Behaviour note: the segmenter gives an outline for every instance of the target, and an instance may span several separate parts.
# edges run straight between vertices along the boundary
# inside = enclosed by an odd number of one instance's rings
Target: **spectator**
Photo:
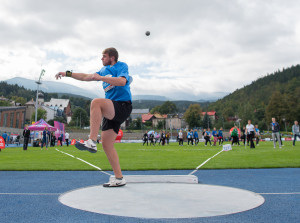
[[[183,146],[183,134],[181,128],[178,134],[179,144],[181,146]]]
[[[47,143],[48,139],[47,135],[48,129],[49,128],[45,127],[42,133],[42,137],[41,148],[42,150],[45,143],[46,149],[47,151],[48,148],[48,141]]]
[[[236,146],[238,144],[240,146],[239,140],[237,127],[235,125],[234,128],[232,132],[231,131],[232,142],[232,146],[235,142]]]
[[[65,141],[67,145],[68,148],[69,145],[69,133],[67,131],[65,134]]]
[[[6,132],[6,130],[2,135],[3,138],[6,145],[6,141],[8,136]]]
[[[292,126],[292,130],[294,138],[293,142],[293,146],[295,146],[295,142],[298,136],[300,138],[299,128],[298,121],[294,121],[294,125]]]
[[[271,129],[272,127],[272,136],[274,147],[275,149],[276,147],[276,142],[275,138],[276,138],[279,144],[279,148],[282,148],[281,140],[280,139],[280,135],[279,130],[280,132],[280,127],[278,123],[275,118],[272,118]]]
[[[192,130],[190,130],[187,135],[188,141],[188,146],[191,141],[191,145],[193,145],[193,134]]]
[[[170,134],[168,131],[166,134],[166,141],[169,146]]]
[[[161,143],[164,147],[166,140],[166,135],[164,129],[161,134]]]
[[[253,139],[255,135],[255,127],[254,127],[252,123],[251,125],[251,120],[248,120],[248,124],[246,126],[246,134],[249,139],[250,143],[250,148],[255,148],[255,146],[253,140]]]
[[[59,140],[61,147],[63,144],[63,134],[62,132],[58,138],[58,142]]]
[[[241,139],[242,139],[244,146],[246,142],[245,143],[246,139],[246,136],[245,131],[246,133],[246,128],[247,127],[243,126]]]
[[[50,146],[54,146],[53,147],[55,146],[56,138],[55,134],[52,132],[51,133],[51,137]]]
[[[28,125],[25,125],[25,129],[23,131],[24,142],[23,145],[23,150],[27,150],[28,144],[30,137],[30,130],[28,129]]]
[[[210,132],[205,129],[203,130],[203,134],[205,141],[205,146],[207,146],[207,142],[209,142],[211,146],[210,135],[209,137]]]
[[[256,139],[256,146],[259,146],[260,135],[260,131],[258,127],[258,125],[255,125]]]
[[[199,141],[199,136],[196,128],[194,131],[194,134],[195,146],[198,145]]]
[[[212,130],[212,135],[214,139],[213,138],[214,142],[213,146],[216,146],[216,143],[218,139],[216,128],[214,126],[213,132]]]
[[[143,136],[143,147],[146,142],[148,147],[148,135],[146,131],[145,134]]]
[[[149,137],[150,141],[150,145],[151,147],[151,143],[154,147],[155,145],[154,132],[155,131],[151,132]]]
[[[218,136],[219,144],[220,147],[222,145],[224,140],[223,139],[223,131],[222,127],[221,127],[218,132]],[[221,145],[220,144],[221,142]]]

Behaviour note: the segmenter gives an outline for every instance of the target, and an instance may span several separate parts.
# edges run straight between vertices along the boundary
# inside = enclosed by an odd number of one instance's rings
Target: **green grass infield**
[[[205,147],[203,143],[200,143],[196,146],[188,146],[185,142],[183,147],[175,143],[163,146],[144,146],[140,143],[117,143],[115,146],[118,152],[122,170],[143,170],[194,169],[223,149],[221,146],[209,146]],[[104,170],[111,170],[109,163],[103,150],[101,144],[98,144],[98,152],[94,154],[84,151],[79,151],[73,146],[62,146],[50,147],[46,150],[35,147],[28,147],[27,152],[20,148],[5,148],[0,153],[0,170],[74,170],[98,170],[83,162],[73,158],[65,154],[58,152],[55,148],[74,156],[82,159]],[[278,147],[274,150],[272,142],[261,142],[254,150],[244,146],[233,146],[231,151],[224,151],[208,161],[201,169],[226,169],[249,168],[277,168],[300,167],[300,143],[298,142],[294,148],[291,142],[285,142],[281,150]]]

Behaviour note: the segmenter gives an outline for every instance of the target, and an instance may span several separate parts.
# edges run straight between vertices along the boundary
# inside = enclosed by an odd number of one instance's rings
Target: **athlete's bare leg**
[[[119,158],[116,150],[114,147],[115,140],[117,135],[112,129],[108,129],[110,130],[102,131],[102,145],[108,159],[111,165],[114,172],[115,177],[117,178],[121,178],[122,176],[121,168],[120,167]]]
[[[114,106],[112,101],[108,99],[102,99],[98,98],[100,99],[95,99],[91,102],[90,113],[90,139],[96,141],[102,120],[103,116],[104,117],[110,120],[114,118],[115,114]]]

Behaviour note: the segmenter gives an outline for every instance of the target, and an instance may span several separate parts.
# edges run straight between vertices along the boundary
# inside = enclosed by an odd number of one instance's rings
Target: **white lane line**
[[[76,159],[81,161],[97,169],[101,172],[107,175],[112,176],[112,174],[110,174],[104,171],[99,167],[92,164],[80,158],[74,156],[65,152],[61,151],[56,148],[57,151],[69,156]]]
[[[224,151],[222,150],[220,151],[213,156],[209,158],[198,166],[197,168],[187,175],[191,175],[194,174],[197,170],[198,172],[198,169],[204,165],[209,161],[215,157],[222,152]]]
[[[41,196],[39,195],[46,196],[54,196],[61,195],[61,193],[0,193],[0,195],[22,195],[37,196]]]

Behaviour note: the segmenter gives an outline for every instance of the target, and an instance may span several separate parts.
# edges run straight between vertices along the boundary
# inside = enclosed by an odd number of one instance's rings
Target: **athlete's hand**
[[[65,77],[66,76],[66,72],[60,72],[55,75],[56,80],[61,79],[61,77]]]

